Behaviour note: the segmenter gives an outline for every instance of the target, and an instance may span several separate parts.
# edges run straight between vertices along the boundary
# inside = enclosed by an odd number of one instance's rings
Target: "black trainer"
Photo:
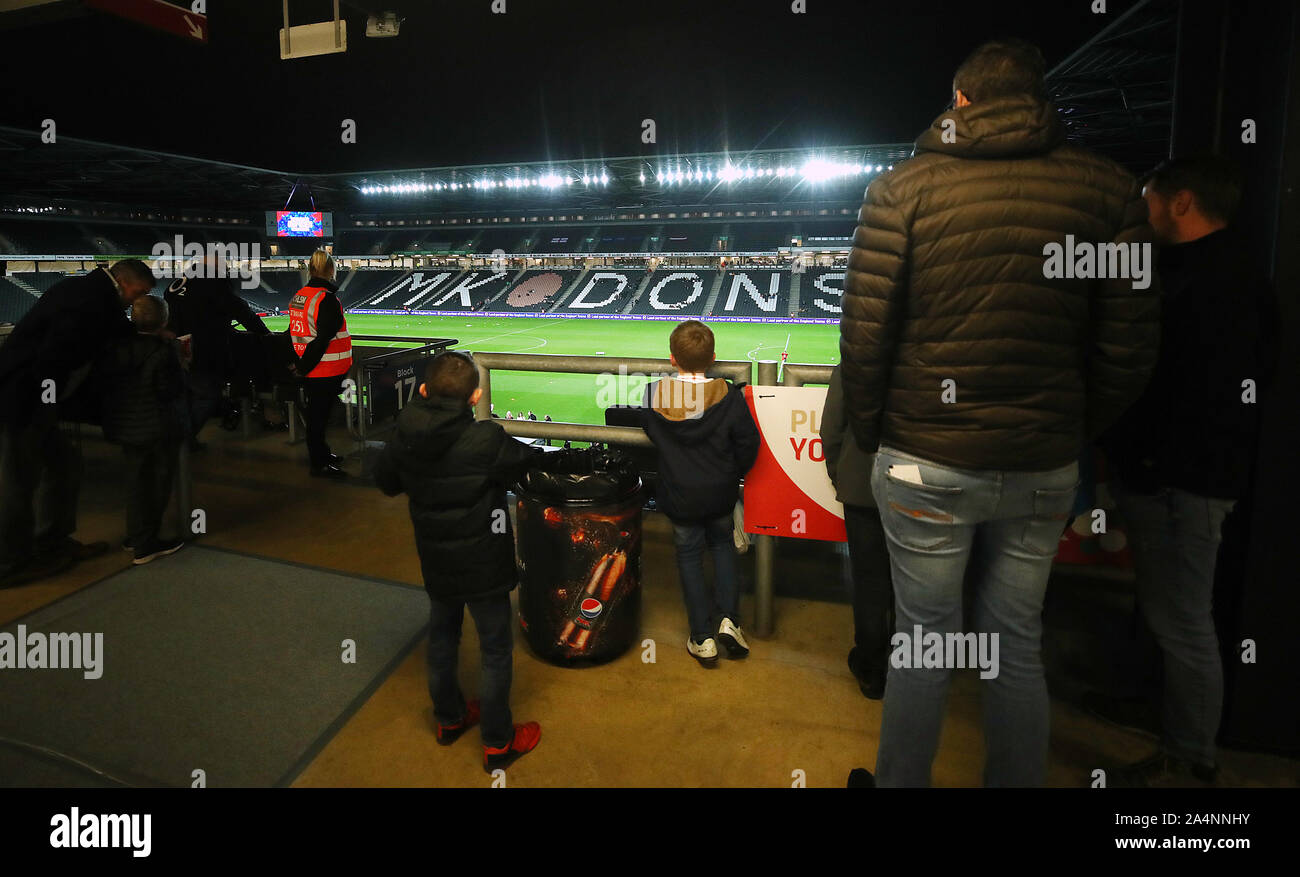
[[[156,540],[136,550],[133,565],[141,565],[146,564],[160,557],[175,553],[185,546],[184,540]]]

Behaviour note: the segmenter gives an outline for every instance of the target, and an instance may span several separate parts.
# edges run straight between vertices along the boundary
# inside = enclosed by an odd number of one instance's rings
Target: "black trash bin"
[[[529,470],[517,487],[517,540],[521,570],[519,602],[521,627],[535,655],[558,664],[598,663],[620,656],[636,642],[639,633],[641,608],[640,568],[642,483],[634,463],[622,453],[593,449],[566,449],[547,454],[542,464]]]

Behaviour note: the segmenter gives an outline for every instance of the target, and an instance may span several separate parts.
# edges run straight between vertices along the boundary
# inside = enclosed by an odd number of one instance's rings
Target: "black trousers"
[[[27,423],[0,425],[0,576],[14,571],[34,555],[56,548],[76,531],[76,510],[81,477],[81,458],[79,448],[59,429],[57,412],[53,405],[41,405]]]
[[[226,403],[221,394],[226,380],[222,373],[211,370],[201,370],[196,368],[190,372],[190,423],[192,436],[196,437],[212,416],[224,410]]]
[[[343,376],[320,378],[308,378],[304,380],[306,407],[305,417],[306,425],[306,440],[312,468],[320,468],[329,464],[331,451],[326,439],[326,430],[333,407],[342,389]]]
[[[852,601],[854,616],[856,655],[860,670],[864,672],[873,665],[881,666],[890,653],[890,639],[894,631],[894,595],[888,549],[878,508],[845,504],[844,508],[846,529],[853,585]]]
[[[127,503],[126,512],[127,536],[137,550],[148,546],[158,538],[162,517],[170,499],[177,462],[179,441],[158,441],[149,444],[123,445],[127,484]]]

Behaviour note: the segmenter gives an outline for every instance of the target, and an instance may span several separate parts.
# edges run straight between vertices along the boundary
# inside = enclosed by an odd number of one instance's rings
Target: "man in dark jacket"
[[[517,583],[513,534],[504,493],[539,452],[512,438],[494,421],[475,422],[471,410],[481,396],[476,368],[466,355],[446,351],[430,361],[417,397],[398,416],[397,436],[387,444],[376,465],[375,480],[386,495],[407,494],[424,581],[431,603],[430,641],[428,650],[429,690],[433,701],[438,741],[448,745],[479,720],[481,708],[485,771],[491,772],[531,750],[541,737],[538,723],[512,724],[509,695],[512,673],[512,617],[509,593]],[[464,610],[468,606],[478,631],[482,658],[481,701],[466,702],[457,680],[457,656]]]
[[[174,342],[159,336],[167,322],[167,304],[160,298],[144,295],[133,303],[131,313],[135,333],[112,344],[101,365],[106,374],[108,391],[103,421],[105,437],[122,445],[126,464],[127,496],[127,538],[123,545],[134,551],[134,564],[141,565],[182,549],[183,539],[159,539],[160,523],[171,493],[180,442],[188,436],[188,415],[183,372]]]
[[[843,504],[848,550],[853,584],[854,644],[848,656],[849,667],[865,697],[877,700],[883,698],[890,651],[890,637],[893,632],[894,600],[889,557],[880,514],[871,491],[871,474],[875,456],[861,450],[849,426],[843,399],[841,370],[838,366],[833,370],[824,405],[820,432],[826,466],[838,500]]]
[[[1106,435],[1103,445],[1117,473],[1111,485],[1129,533],[1138,580],[1138,604],[1164,655],[1163,742],[1156,754],[1112,773],[1111,785],[1150,785],[1191,780],[1212,784],[1216,773],[1216,740],[1222,711],[1223,671],[1212,611],[1216,562],[1223,521],[1248,490],[1258,436],[1258,400],[1275,371],[1274,304],[1266,282],[1250,263],[1228,227],[1242,195],[1237,170],[1225,159],[1206,156],[1180,158],[1162,164],[1148,178],[1144,190],[1159,248],[1158,268],[1163,294],[1159,363],[1143,396]]]
[[[999,647],[1000,666],[986,668],[986,785],[1039,785],[1046,773],[1049,707],[1040,654],[1042,601],[1053,558],[1078,485],[1077,462],[1086,441],[1112,423],[1140,394],[1154,365],[1158,339],[1158,296],[1150,274],[1150,230],[1137,182],[1114,162],[1066,144],[1056,110],[1042,93],[1043,59],[1037,48],[1015,39],[983,44],[961,65],[954,77],[954,102],[917,141],[914,157],[872,181],[866,193],[846,276],[841,335],[844,396],[852,428],[863,451],[878,450],[871,483],[889,539],[899,628],[886,690],[877,767],[880,785],[929,785],[951,669],[962,656],[946,655],[942,666],[910,666],[914,637],[955,642],[963,629],[962,582],[973,542],[982,546],[973,636],[988,657]]]
[[[124,309],[152,289],[155,280],[148,266],[139,260],[128,260],[60,281],[44,293],[0,347],[0,587],[12,586],[52,575],[76,561],[101,553],[108,547],[103,541],[85,546],[70,537],[76,529],[76,511],[81,465],[79,453],[58,429],[60,408],[69,402],[108,343],[132,333]]]
[[[204,265],[203,277],[177,277],[164,293],[170,312],[169,327],[177,337],[190,335],[193,360],[189,376],[192,395],[190,417],[194,447],[200,448],[196,437],[207,422],[222,406],[222,389],[232,373],[231,341],[234,331],[230,324],[237,322],[254,335],[265,336],[271,334],[260,318],[234,290],[234,281],[224,276],[221,260],[210,260]]]
[[[717,640],[721,640],[730,658],[744,658],[750,650],[738,622],[739,600],[732,517],[740,480],[755,462],[760,438],[740,385],[731,386],[725,379],[710,379],[704,374],[715,359],[713,332],[700,321],[689,320],[677,325],[670,337],[670,360],[679,374],[648,385],[640,412],[641,424],[659,452],[657,506],[673,523],[677,562],[691,630],[687,645],[689,653],[705,666],[715,666],[718,657]],[[715,591],[711,596],[704,578],[703,555],[706,545],[714,560]]]

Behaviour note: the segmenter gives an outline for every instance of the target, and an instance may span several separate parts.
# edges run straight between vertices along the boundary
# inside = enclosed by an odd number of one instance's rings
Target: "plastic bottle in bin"
[[[529,470],[517,487],[517,532],[520,566],[520,623],[532,650],[542,658],[563,664],[605,661],[622,654],[638,640],[640,620],[641,481],[633,463],[621,454],[591,449],[569,449],[549,453],[538,467]]]

